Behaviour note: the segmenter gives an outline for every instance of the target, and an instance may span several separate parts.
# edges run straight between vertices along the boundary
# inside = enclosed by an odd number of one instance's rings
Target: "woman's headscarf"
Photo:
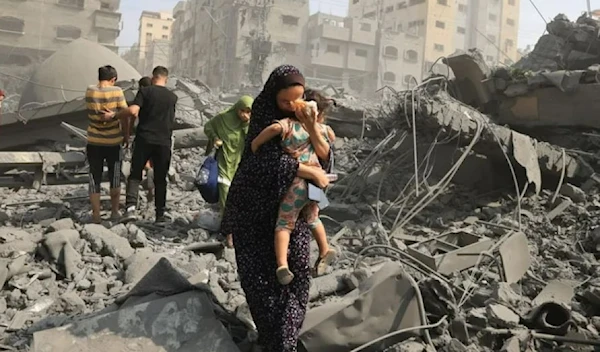
[[[238,131],[241,129],[245,129],[247,132],[248,122],[244,122],[239,119],[238,112],[240,110],[250,108],[252,107],[254,99],[251,97],[247,95],[243,96],[232,106],[219,114],[220,118],[216,120],[214,128],[220,131],[226,132],[223,134],[228,134],[233,131]]]
[[[291,65],[281,65],[273,70],[265,84],[263,89],[254,102],[253,107],[252,117],[248,134],[250,141],[258,135],[262,130],[268,126],[275,120],[282,119],[284,115],[281,110],[277,107],[276,96],[278,92],[286,88],[296,85],[304,86],[305,82],[304,78],[299,69]]]

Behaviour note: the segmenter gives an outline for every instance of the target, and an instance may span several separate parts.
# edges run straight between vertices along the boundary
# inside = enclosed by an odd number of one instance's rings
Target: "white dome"
[[[111,50],[95,42],[81,38],[75,40],[56,52],[39,65],[27,84],[21,96],[19,107],[34,102],[39,103],[62,102],[72,100],[84,96],[87,86],[97,83],[98,68],[105,65],[110,65],[116,68],[119,81],[140,79],[141,75],[132,66]]]

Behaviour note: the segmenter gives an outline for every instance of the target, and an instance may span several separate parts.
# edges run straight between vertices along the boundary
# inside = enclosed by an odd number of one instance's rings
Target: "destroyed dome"
[[[22,93],[19,104],[20,108],[29,103],[44,103],[69,101],[83,96],[85,91],[86,87],[97,82],[98,67],[109,64],[117,69],[119,81],[134,79],[138,80],[141,76],[137,70],[111,50],[95,42],[80,38],[70,43],[62,49],[56,52],[37,67]]]

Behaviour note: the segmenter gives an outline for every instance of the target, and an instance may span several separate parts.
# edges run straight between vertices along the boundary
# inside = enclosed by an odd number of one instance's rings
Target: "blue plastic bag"
[[[204,200],[210,204],[217,204],[219,199],[218,182],[218,162],[216,158],[216,150],[213,150],[204,161],[197,173],[194,182]]]

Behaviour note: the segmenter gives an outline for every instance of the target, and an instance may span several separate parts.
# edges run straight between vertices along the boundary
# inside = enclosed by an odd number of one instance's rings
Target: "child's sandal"
[[[294,275],[289,269],[287,266],[282,266],[278,268],[277,267],[276,274],[278,281],[281,285],[287,285],[293,280],[294,276]]]
[[[326,268],[333,263],[336,257],[336,251],[333,249],[329,249],[326,254],[322,257],[319,257],[315,263],[314,269],[315,275],[316,276],[320,276],[324,274],[325,274]]]

